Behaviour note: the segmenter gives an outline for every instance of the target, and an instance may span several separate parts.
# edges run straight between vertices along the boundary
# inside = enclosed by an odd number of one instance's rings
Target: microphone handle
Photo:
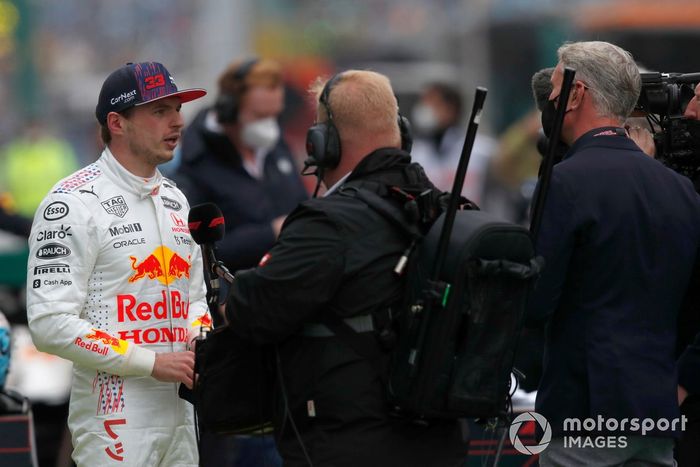
[[[214,268],[216,275],[226,281],[229,285],[234,283],[235,277],[227,268],[222,261],[216,261]]]
[[[205,266],[210,273],[210,281],[213,287],[213,282],[216,281],[216,285],[218,289],[218,278],[225,280],[228,284],[232,284],[235,278],[230,272],[223,262],[217,259],[215,253],[215,245],[208,243],[202,244],[202,247],[206,261]]]
[[[205,272],[205,274],[208,278],[209,282],[209,287],[207,288],[206,299],[212,318],[219,316],[218,306],[220,285],[218,276],[214,272],[214,266],[216,261],[212,246],[211,244],[202,244],[201,248]]]

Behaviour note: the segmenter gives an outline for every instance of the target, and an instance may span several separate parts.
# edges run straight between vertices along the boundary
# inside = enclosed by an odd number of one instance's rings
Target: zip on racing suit
[[[158,381],[151,376],[156,352],[184,351],[201,326],[211,324],[206,303],[200,248],[192,241],[187,225],[189,205],[181,191],[157,171],[155,176],[147,180],[129,173],[106,148],[99,160],[59,182],[37,209],[30,238],[27,290],[27,308],[29,325],[36,348],[74,361],[73,378],[68,422],[72,435],[74,461],[79,465],[198,465],[191,405],[178,397],[178,384]]]

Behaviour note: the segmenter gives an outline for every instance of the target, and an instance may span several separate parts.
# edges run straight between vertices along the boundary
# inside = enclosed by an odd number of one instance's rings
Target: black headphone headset
[[[339,72],[327,81],[319,97],[319,101],[326,111],[327,117],[326,121],[315,124],[308,129],[306,141],[307,158],[304,163],[305,169],[312,166],[322,169],[331,169],[337,167],[340,161],[341,153],[341,145],[339,133],[334,123],[329,101],[330,92],[343,74]],[[410,121],[399,113],[397,119],[401,137],[401,149],[409,153],[412,146],[412,139]]]
[[[214,109],[216,113],[218,123],[223,124],[235,123],[237,121],[240,103],[240,99],[244,91],[245,85],[245,80],[255,65],[259,62],[259,58],[252,58],[243,62],[234,73],[233,77],[235,82],[239,83],[237,89],[234,94],[224,93],[219,95],[214,105]]]

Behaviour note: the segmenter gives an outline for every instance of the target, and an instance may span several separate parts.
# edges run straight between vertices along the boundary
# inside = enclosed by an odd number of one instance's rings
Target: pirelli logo
[[[49,264],[46,264],[34,267],[34,275],[53,274],[70,273],[70,269],[69,265],[61,263],[53,263]]]

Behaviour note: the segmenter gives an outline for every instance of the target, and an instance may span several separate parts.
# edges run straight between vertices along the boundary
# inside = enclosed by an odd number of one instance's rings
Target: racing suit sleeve
[[[309,322],[328,305],[340,286],[344,277],[346,245],[339,228],[323,213],[306,209],[299,209],[288,218],[278,242],[265,256],[258,267],[239,273],[232,287],[227,304],[227,316],[233,332],[244,338],[260,344],[279,342],[298,331],[304,322]]]
[[[155,355],[153,351],[132,343],[114,337],[88,320],[85,315],[88,302],[93,309],[100,306],[100,297],[94,295],[88,296],[88,284],[90,280],[101,280],[93,277],[93,270],[101,248],[97,226],[89,208],[72,194],[50,193],[37,209],[29,240],[29,252],[27,290],[27,311],[29,328],[35,345],[40,351],[51,353],[86,367],[108,372],[120,376],[150,376],[154,365]],[[105,312],[109,313],[109,306],[105,305]]]

